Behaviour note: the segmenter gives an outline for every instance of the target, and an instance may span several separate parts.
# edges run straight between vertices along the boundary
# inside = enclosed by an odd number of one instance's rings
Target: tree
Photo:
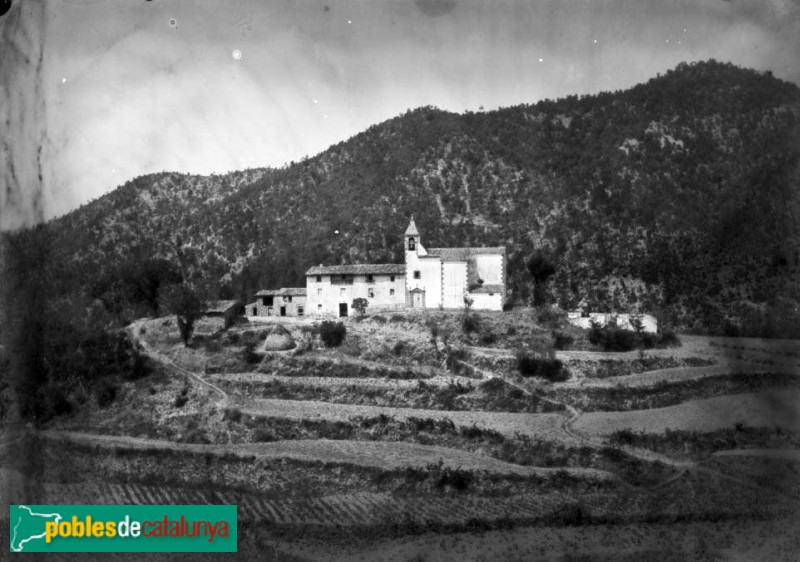
[[[362,297],[357,297],[352,302],[352,308],[358,312],[360,316],[364,316],[368,305],[368,300]]]
[[[191,338],[196,320],[200,318],[205,311],[204,303],[198,295],[192,288],[185,284],[175,284],[165,287],[161,295],[161,302],[163,307],[176,315],[179,331],[185,346],[187,347]]]
[[[556,271],[555,266],[548,256],[540,250],[535,253],[530,259],[527,264],[527,268],[534,281],[534,306],[541,306],[545,304],[546,300],[546,284],[548,280]]]

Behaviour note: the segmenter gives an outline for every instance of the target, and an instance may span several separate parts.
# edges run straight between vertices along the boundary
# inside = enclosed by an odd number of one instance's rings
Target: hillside
[[[29,245],[45,255],[39,278],[60,294],[88,291],[95,297],[105,289],[97,281],[113,276],[130,262],[155,257],[176,261],[176,246],[207,286],[248,299],[260,288],[302,284],[305,269],[319,263],[401,261],[401,234],[412,213],[428,246],[507,245],[511,299],[527,303],[532,286],[524,263],[537,248],[549,254],[558,266],[550,286],[552,299],[566,309],[585,299],[595,310],[644,308],[683,328],[721,332],[747,331],[755,321],[766,335],[792,324],[800,298],[800,166],[800,88],[765,74],[711,61],[678,67],[630,90],[545,101],[492,111],[459,115],[429,107],[417,109],[372,127],[318,155],[279,169],[255,170],[209,177],[164,173],[140,177],[93,202],[34,231],[15,235],[13,252]],[[776,325],[767,326],[770,310],[790,313]]]

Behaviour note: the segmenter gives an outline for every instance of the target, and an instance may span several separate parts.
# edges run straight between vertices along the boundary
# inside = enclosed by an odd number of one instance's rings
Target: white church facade
[[[405,264],[364,264],[312,267],[306,272],[307,314],[350,316],[354,298],[366,298],[369,312],[407,308],[418,309],[455,309],[464,307],[466,298],[472,301],[472,309],[502,311],[506,296],[506,254],[505,247],[425,248],[413,217],[404,235]]]

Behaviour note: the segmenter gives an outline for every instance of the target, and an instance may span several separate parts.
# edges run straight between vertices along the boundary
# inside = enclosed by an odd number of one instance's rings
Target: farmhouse
[[[247,306],[247,314],[254,316],[303,316],[306,312],[306,288],[282,288],[274,290],[262,290],[256,293],[256,302]]]
[[[501,311],[505,302],[505,247],[471,248],[425,248],[413,217],[404,235],[405,264],[362,264],[327,266],[321,265],[310,268],[306,273],[306,280],[309,314],[348,316],[354,299],[366,298],[369,311],[406,309],[463,308],[466,298],[472,299],[474,309]]]
[[[406,302],[405,285],[405,266],[401,264],[356,264],[358,265],[318,266],[310,268],[306,273],[309,313],[329,315],[348,316],[354,298],[366,298],[370,312],[379,311],[396,310],[404,307]]]

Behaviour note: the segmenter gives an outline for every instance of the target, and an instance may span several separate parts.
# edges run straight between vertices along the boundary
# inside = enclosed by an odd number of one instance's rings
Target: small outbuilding
[[[247,314],[254,316],[285,316],[293,317],[304,316],[306,312],[306,288],[282,288],[278,289],[262,290],[256,293],[256,302],[248,307]]]
[[[228,327],[234,324],[238,318],[244,315],[245,309],[240,300],[220,300],[207,303],[205,315],[209,317],[219,317],[224,318],[225,326]]]

